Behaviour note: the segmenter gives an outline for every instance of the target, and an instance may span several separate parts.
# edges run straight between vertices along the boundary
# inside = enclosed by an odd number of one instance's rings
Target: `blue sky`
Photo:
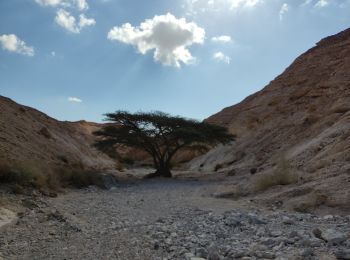
[[[59,120],[78,120],[101,121],[104,113],[116,110],[142,111],[159,110],[196,119],[203,119],[259,90],[279,74],[298,56],[322,38],[350,27],[350,0],[181,0],[177,1],[151,0],[146,1],[134,0],[0,0],[0,94],[11,98],[20,103],[34,107]]]

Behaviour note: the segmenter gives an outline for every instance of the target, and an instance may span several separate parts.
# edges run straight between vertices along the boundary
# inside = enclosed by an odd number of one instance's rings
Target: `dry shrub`
[[[3,183],[12,183],[20,185],[27,185],[34,181],[34,173],[31,169],[22,167],[21,165],[17,165],[16,167],[12,167],[7,163],[2,162],[1,164],[0,162],[0,182]]]
[[[92,185],[95,185],[101,187],[103,186],[103,182],[102,175],[95,172],[96,171],[91,171],[77,170],[73,169],[69,170],[64,169],[60,171],[59,177],[61,185],[65,187],[69,187],[82,188]]]
[[[72,187],[81,188],[92,185],[102,186],[103,182],[102,175],[90,170],[85,170],[81,167],[63,168],[55,168],[47,166],[48,167],[42,166],[38,167],[33,163],[22,163],[15,166],[10,166],[8,163],[0,162],[0,183],[4,183],[12,185],[12,190],[16,193],[22,193],[24,187],[28,188],[29,187],[42,191],[51,190],[59,191],[62,187]]]
[[[287,185],[295,183],[299,180],[296,174],[292,173],[290,164],[289,163],[284,157],[282,157],[279,162],[276,169],[273,173],[269,174],[260,175],[256,180],[255,185],[255,190],[258,191],[264,191],[270,188],[271,187],[279,185]]]
[[[293,208],[296,211],[304,213],[309,213],[313,211],[316,208],[326,203],[328,199],[328,195],[321,191],[317,190],[317,191],[312,192],[307,195],[303,196],[305,197],[303,201],[294,205]]]

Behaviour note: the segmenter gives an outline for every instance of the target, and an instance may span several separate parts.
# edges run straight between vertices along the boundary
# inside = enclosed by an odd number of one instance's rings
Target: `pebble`
[[[348,237],[350,233],[349,218],[340,216],[320,217],[308,214],[277,211],[269,215],[257,209],[234,209],[223,212],[218,212],[198,209],[183,202],[193,190],[193,186],[189,186],[187,193],[175,193],[169,193],[169,188],[161,190],[162,200],[146,197],[155,188],[151,185],[142,195],[136,196],[140,191],[139,187],[126,188],[121,192],[117,190],[102,193],[98,190],[85,191],[84,195],[91,198],[76,202],[77,198],[57,198],[63,201],[53,206],[49,203],[32,201],[18,219],[17,225],[7,226],[0,233],[0,258],[9,259],[82,259],[85,255],[89,259],[135,259],[186,260],[275,259],[281,260],[294,259],[317,259],[321,255],[333,256],[339,259],[350,259],[349,242]],[[135,209],[129,207],[142,199],[142,209]],[[143,218],[146,213],[151,217]],[[160,204],[165,206],[159,209]]]

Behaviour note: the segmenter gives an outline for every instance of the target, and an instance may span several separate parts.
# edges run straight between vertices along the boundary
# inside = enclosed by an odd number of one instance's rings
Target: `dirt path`
[[[333,228],[337,225],[340,230],[349,232],[348,219],[338,218],[331,220],[313,219],[309,216],[278,214],[267,216],[259,211],[238,210],[234,201],[214,198],[209,195],[221,188],[222,183],[218,181],[158,180],[150,180],[131,184],[122,184],[112,190],[107,191],[94,188],[71,192],[57,198],[27,201],[28,209],[21,215],[16,224],[12,224],[0,229],[0,251],[5,259],[174,259],[189,259],[195,255],[213,259],[235,259],[240,256],[252,257],[246,259],[277,258],[281,252],[284,256],[289,252],[314,256],[314,251],[304,253],[305,247],[310,249],[310,242],[323,254],[335,254],[350,244],[348,238],[342,238],[332,247],[327,246],[322,239],[311,237],[312,229],[320,226]],[[298,232],[294,241],[286,235],[292,231]],[[290,224],[283,224],[282,218],[290,219]],[[308,239],[304,246],[300,241]],[[255,236],[258,232],[262,233],[260,237]],[[252,245],[261,247],[251,249]]]

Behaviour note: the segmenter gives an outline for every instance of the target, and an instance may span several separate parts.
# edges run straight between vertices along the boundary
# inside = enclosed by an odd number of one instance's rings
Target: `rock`
[[[324,241],[320,239],[316,238],[304,238],[300,241],[300,245],[304,246],[305,247],[319,247],[323,245],[324,243]]]
[[[288,225],[292,225],[296,223],[290,218],[286,216],[283,216],[282,221],[283,224]]]
[[[250,171],[250,173],[253,175],[257,173],[257,168],[253,167],[255,168],[251,168]]]
[[[316,228],[312,230],[313,235],[317,238],[321,239],[322,237],[322,231],[318,228]]]
[[[299,238],[300,237],[298,232],[294,230],[290,232],[288,237],[291,238]]]
[[[185,253],[184,256],[185,260],[191,260],[195,257],[194,254],[189,252],[190,253]]]
[[[196,257],[191,257],[190,260],[206,260],[206,258]]]
[[[260,237],[266,235],[267,231],[265,227],[259,227],[257,230],[256,235]]]
[[[328,229],[321,231],[321,238],[325,241],[333,245],[341,244],[343,242],[347,239],[347,235],[334,229]]]
[[[208,249],[208,254],[207,259],[210,260],[220,260],[220,257],[218,248],[215,244],[211,244],[209,248]]]
[[[342,249],[344,250],[339,250],[335,252],[335,257],[336,255],[337,259],[346,260],[350,260],[350,249]]]
[[[117,180],[115,176],[111,174],[102,174],[101,177],[101,181],[99,185],[101,188],[109,190],[116,186],[117,184]]]
[[[334,219],[334,216],[332,215],[327,215],[322,218],[325,220],[330,220]]]
[[[264,238],[260,240],[262,241],[261,242],[263,245],[270,246],[272,247],[277,245],[278,243],[279,242],[274,239],[270,238]]]
[[[12,222],[16,220],[16,213],[13,212],[5,208],[0,207],[0,227],[4,226],[11,223]]]
[[[233,251],[235,252],[231,252],[230,255],[231,257],[240,259],[241,258],[246,256],[247,254],[247,252],[245,251]]]
[[[275,258],[275,254],[271,252],[263,252],[257,251],[259,252],[255,252],[254,255],[259,258],[266,259],[273,259]]]
[[[301,252],[301,256],[305,258],[308,258],[312,256],[313,254],[313,250],[309,248],[306,249]]]
[[[155,241],[153,247],[155,250],[158,250],[160,246],[158,241]]]
[[[275,231],[271,231],[270,234],[272,237],[278,237],[283,235],[283,232],[279,230]]]
[[[208,251],[204,248],[196,248],[195,251],[195,256],[198,257],[207,258],[208,254]]]
[[[231,218],[226,218],[224,221],[225,225],[229,226],[230,227],[236,227],[241,225],[241,221],[233,217],[229,217]]]
[[[256,224],[260,225],[263,224],[267,224],[267,222],[263,220],[262,220],[257,216],[254,214],[249,214],[247,215],[248,219],[248,222],[251,224]]]

